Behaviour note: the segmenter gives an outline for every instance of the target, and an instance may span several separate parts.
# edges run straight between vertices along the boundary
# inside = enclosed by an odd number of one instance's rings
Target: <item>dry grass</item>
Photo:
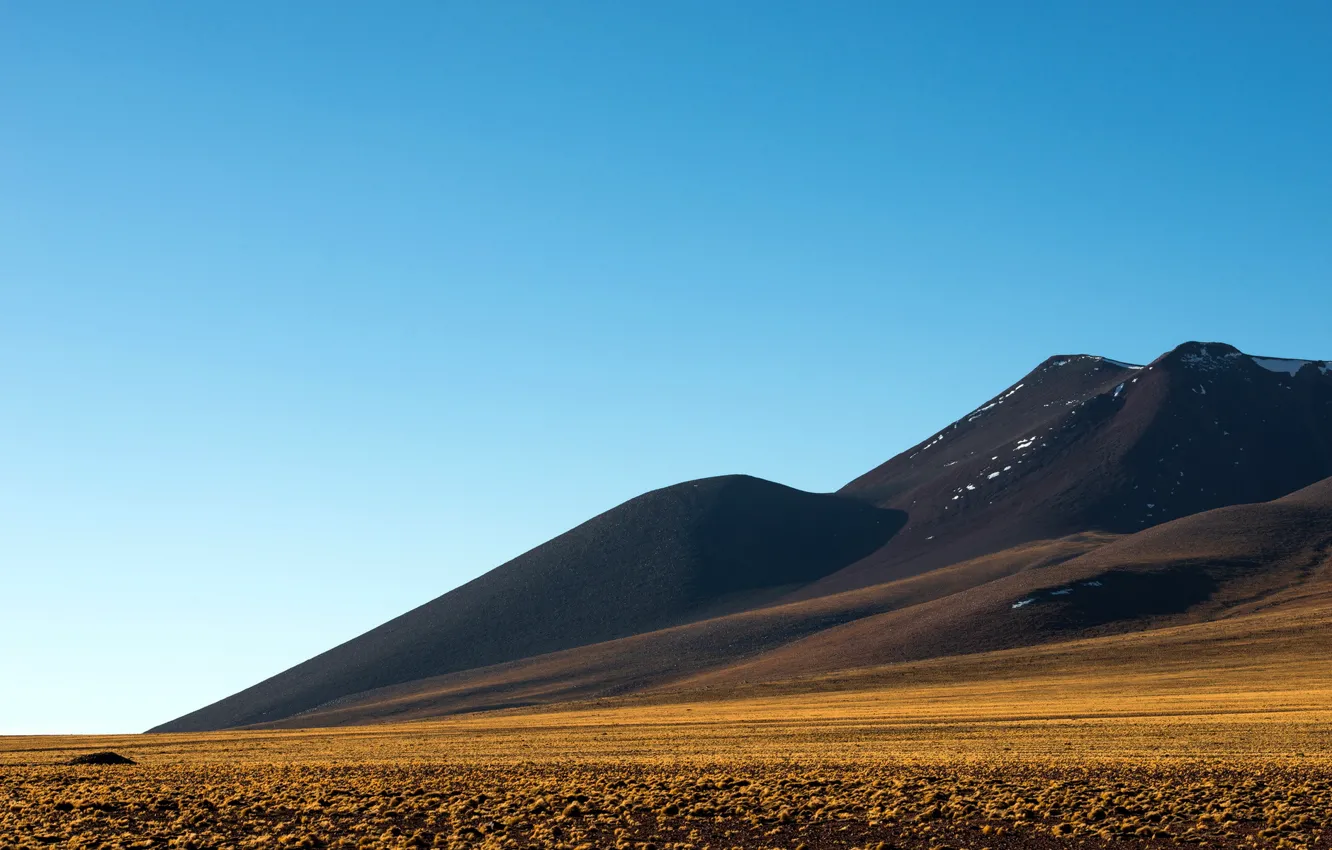
[[[911,850],[1059,846],[1323,848],[1332,835],[1332,663],[1310,649],[1325,645],[1329,612],[1314,609],[1015,652],[911,664],[775,686],[759,685],[410,724],[303,731],[261,731],[180,735],[0,739],[0,847],[360,848],[463,847],[811,848],[896,847]],[[136,759],[136,767],[76,767],[59,764],[79,753],[107,748]]]
[[[1323,770],[1157,766],[1131,769],[1078,764],[1059,767],[1021,765],[952,769],[892,764],[739,764],[729,761],[711,765],[483,764],[176,764],[151,767],[5,770],[2,779],[6,808],[0,815],[0,845],[17,846],[284,848],[526,847],[714,847],[1027,847],[1058,843],[1130,846],[1200,844],[1288,847],[1323,846],[1332,782]]]

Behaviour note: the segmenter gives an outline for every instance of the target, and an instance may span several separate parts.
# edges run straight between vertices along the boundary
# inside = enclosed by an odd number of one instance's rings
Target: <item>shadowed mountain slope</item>
[[[282,718],[364,691],[660,629],[689,620],[754,606],[837,570],[881,546],[906,520],[901,513],[833,495],[815,495],[742,475],[688,482],[647,493],[600,515],[464,585],[365,634],[248,689],[153,730],[189,731],[245,725]]]
[[[939,598],[1015,572],[1067,560],[1104,544],[1106,537],[1080,536],[1028,545],[892,583],[804,601],[762,607],[615,640],[411,682],[357,694],[315,710],[261,725],[275,729],[410,720],[456,713],[611,696],[673,686],[706,671],[720,670],[838,625]]]

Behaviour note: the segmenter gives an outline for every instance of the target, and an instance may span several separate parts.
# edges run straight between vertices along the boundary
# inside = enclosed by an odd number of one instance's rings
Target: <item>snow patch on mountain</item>
[[[1096,358],[1108,364],[1127,369],[1138,370],[1145,368],[1141,365],[1133,364],[1104,357]]]
[[[1260,357],[1250,355],[1250,359],[1257,365],[1268,371],[1287,374],[1293,376],[1307,365],[1316,365],[1323,374],[1328,374],[1328,365],[1326,361],[1318,361],[1283,358]]]
[[[1196,352],[1186,352],[1181,354],[1180,362],[1187,366],[1206,371],[1214,371],[1226,368],[1237,358],[1244,356],[1240,351],[1232,350],[1220,352],[1210,351],[1206,344],[1198,346]]]

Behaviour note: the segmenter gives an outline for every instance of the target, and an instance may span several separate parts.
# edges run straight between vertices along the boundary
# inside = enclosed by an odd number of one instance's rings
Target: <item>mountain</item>
[[[1123,534],[1224,505],[1271,500],[1332,474],[1332,372],[1326,362],[1250,357],[1225,344],[1192,342],[1181,345],[1143,367],[1085,355],[1055,356],[959,421],[846,485],[839,493],[910,513],[910,523],[893,542],[859,563],[804,591],[811,596],[911,575],[1021,543],[1091,530]]]
[[[747,476],[729,476],[687,482],[644,494],[602,514],[462,586],[367,633],[243,691],[162,726],[153,731],[189,731],[245,725],[280,719],[359,692],[641,633],[758,605],[826,576],[882,546],[904,524],[905,514],[846,497],[807,493]]]
[[[830,495],[808,494],[742,475],[683,483],[631,500],[411,612],[257,685],[153,730],[186,731],[260,724],[290,726],[368,722],[670,688],[778,678],[1230,616],[1320,587],[1332,523],[1327,477],[1332,475],[1332,371],[1326,362],[1253,357],[1220,343],[1185,343],[1143,367],[1083,354],[1053,357],[974,411]]]

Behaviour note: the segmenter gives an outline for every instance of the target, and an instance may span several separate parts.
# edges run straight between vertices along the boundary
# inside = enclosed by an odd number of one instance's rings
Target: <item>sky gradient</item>
[[[645,490],[700,476],[744,472],[810,490],[832,490],[970,410],[1054,353],[1093,353],[1143,363],[1186,339],[1222,340],[1254,354],[1332,359],[1332,7],[1325,3],[655,3],[127,3],[15,2],[0,5],[0,580],[0,733],[138,731],[220,698],[380,623]]]

